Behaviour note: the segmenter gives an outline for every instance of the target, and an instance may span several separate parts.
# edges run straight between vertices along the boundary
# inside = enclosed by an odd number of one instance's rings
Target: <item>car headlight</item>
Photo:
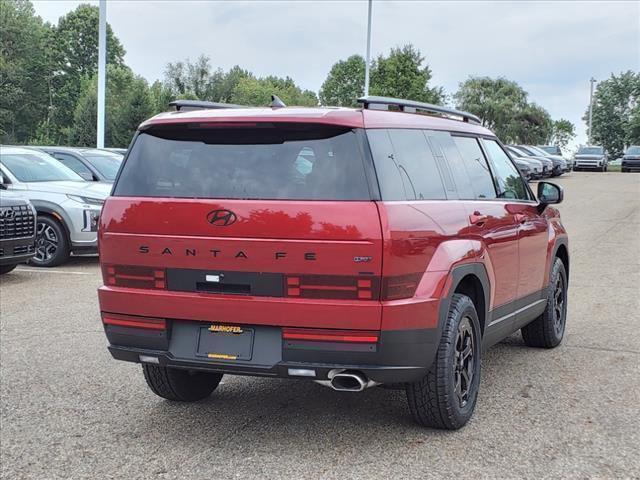
[[[67,194],[68,198],[75,201],[79,203],[85,204],[102,206],[104,204],[104,200],[102,199],[95,198],[82,196],[78,195]]]

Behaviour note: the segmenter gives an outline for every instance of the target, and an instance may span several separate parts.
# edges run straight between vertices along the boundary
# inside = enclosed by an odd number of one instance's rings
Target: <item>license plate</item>
[[[201,327],[198,341],[197,356],[208,358],[214,360],[225,360],[229,361],[240,360],[246,361],[251,360],[254,334],[254,329],[236,326],[222,325],[212,325],[208,327]]]

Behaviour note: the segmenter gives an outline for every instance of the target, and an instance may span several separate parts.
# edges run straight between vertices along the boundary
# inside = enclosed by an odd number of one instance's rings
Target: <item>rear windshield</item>
[[[285,125],[267,124],[238,128],[214,128],[197,125],[161,127],[141,133],[137,138],[124,165],[114,191],[115,196],[196,198],[253,199],[359,200],[370,200],[370,195],[356,131],[344,128],[293,124]]]

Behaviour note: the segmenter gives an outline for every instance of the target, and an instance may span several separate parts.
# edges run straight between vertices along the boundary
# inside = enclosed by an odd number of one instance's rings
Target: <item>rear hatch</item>
[[[165,312],[173,318],[323,328],[379,329],[380,323],[380,277],[382,269],[382,241],[380,221],[361,147],[362,132],[346,127],[283,123],[251,123],[247,124],[198,124],[156,125],[139,134],[117,180],[112,197],[107,200],[101,218],[100,253],[106,287],[114,290],[139,288],[136,305],[124,306],[129,314],[153,315]],[[146,293],[157,302],[145,301],[139,293]]]

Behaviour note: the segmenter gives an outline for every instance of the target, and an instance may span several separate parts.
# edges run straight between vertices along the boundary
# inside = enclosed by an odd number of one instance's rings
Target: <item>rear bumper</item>
[[[146,331],[142,329],[105,325],[105,331],[110,344],[108,348],[114,359],[141,363],[140,356],[153,358],[155,363],[166,367],[213,371],[229,374],[289,378],[302,378],[289,370],[303,369],[314,374],[303,378],[315,380],[327,380],[330,370],[342,369],[359,371],[372,381],[382,383],[399,383],[413,381],[425,375],[435,356],[439,338],[437,329],[381,331],[379,339],[375,344],[352,344],[336,342],[296,341],[282,339],[282,328],[262,325],[242,327],[253,330],[252,358],[244,360],[212,360],[197,354],[199,334],[210,325],[202,322],[172,321],[166,331]]]

